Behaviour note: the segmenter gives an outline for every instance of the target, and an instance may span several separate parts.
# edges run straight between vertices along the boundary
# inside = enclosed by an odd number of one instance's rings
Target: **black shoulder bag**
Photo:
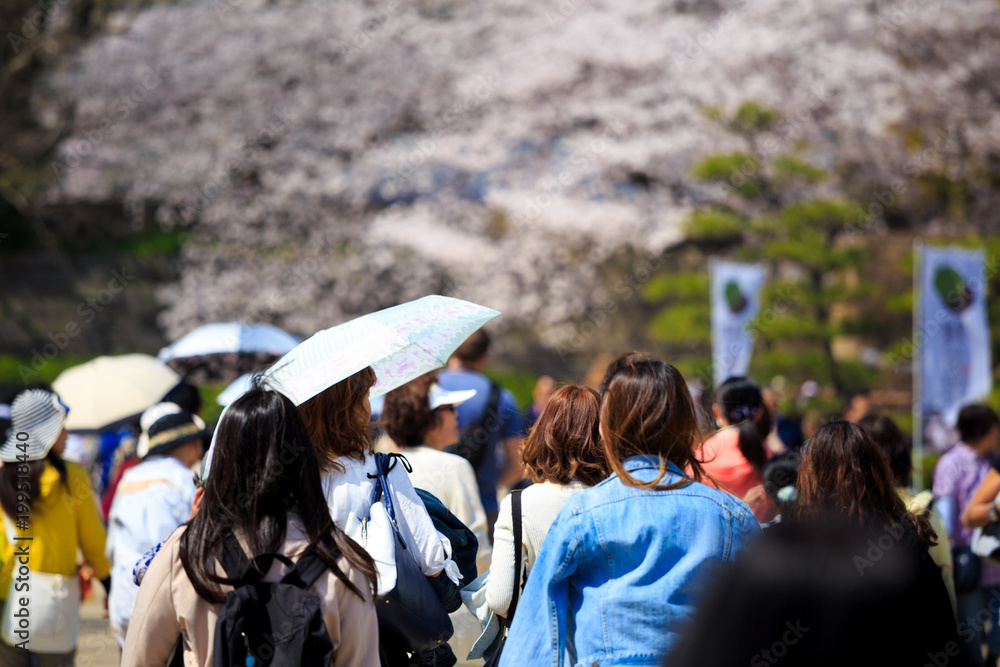
[[[478,417],[463,428],[458,443],[444,447],[445,452],[459,455],[469,461],[474,470],[478,472],[486,455],[487,449],[495,440],[493,431],[499,428],[501,418],[499,409],[500,405],[501,391],[500,386],[495,382],[491,382],[490,393],[484,410]],[[491,430],[489,423],[491,418],[496,422]]]
[[[498,667],[503,649],[508,637],[514,614],[518,603],[521,587],[522,533],[521,490],[511,491],[514,541],[514,569],[513,588],[511,600],[506,616],[502,622],[501,632],[503,635],[497,648],[490,658],[485,663],[484,667]]]

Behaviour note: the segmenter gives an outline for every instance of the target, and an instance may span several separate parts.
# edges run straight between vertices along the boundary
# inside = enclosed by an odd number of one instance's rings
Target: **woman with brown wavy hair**
[[[521,456],[527,473],[535,483],[522,492],[522,569],[526,572],[530,570],[548,531],[567,498],[607,478],[608,468],[600,438],[598,424],[600,396],[593,388],[570,383],[557,390],[550,398],[521,447]],[[511,600],[514,565],[514,546],[512,504],[509,496],[502,501],[494,536],[494,549],[485,596],[487,605],[499,615],[506,616]]]
[[[713,582],[683,640],[665,663],[675,667],[715,667],[780,664],[784,667],[867,667],[932,665],[958,667],[971,664],[963,651],[960,636],[971,635],[983,617],[962,619],[957,629],[949,598],[937,568],[926,550],[934,537],[926,517],[911,515],[898,495],[888,461],[863,427],[840,420],[823,425],[807,443],[797,481],[798,500],[782,513],[782,521],[771,528]]]
[[[371,411],[369,392],[377,379],[371,367],[366,368],[329,388],[298,406],[320,461],[323,489],[333,520],[339,528],[346,529],[352,516],[363,518],[369,515],[375,483],[374,434],[370,421]],[[394,465],[387,478],[393,491],[397,523],[406,544],[423,573],[430,577],[439,575],[450,561],[450,543],[438,534],[424,505],[416,493],[403,465]],[[457,566],[453,565],[448,568],[457,570]]]
[[[926,550],[937,543],[937,537],[926,515],[910,513],[896,491],[894,477],[884,454],[866,430],[850,422],[839,420],[824,425],[810,440],[805,450],[797,481],[798,498],[790,513],[790,518],[799,520],[828,519],[842,519],[865,531],[877,532],[898,525],[905,529],[907,539]]]

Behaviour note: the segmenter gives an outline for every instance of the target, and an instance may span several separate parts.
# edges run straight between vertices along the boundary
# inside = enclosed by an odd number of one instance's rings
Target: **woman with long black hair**
[[[707,478],[706,483],[726,491],[739,498],[746,500],[751,491],[762,484],[763,469],[770,455],[765,443],[772,425],[772,417],[764,401],[760,387],[751,379],[744,377],[732,377],[722,383],[716,391],[713,411],[720,430],[707,439],[699,449],[698,456]],[[764,504],[753,503],[755,516],[762,521],[771,520],[771,508]]]
[[[234,535],[243,553],[243,566],[255,555],[275,552],[296,560],[310,548],[328,568],[309,589],[319,597],[321,614],[334,649],[330,665],[378,665],[378,635],[373,600],[375,569],[371,558],[333,523],[322,491],[319,464],[304,423],[296,407],[282,394],[258,386],[230,405],[219,426],[211,468],[196,517],[169,536],[142,581],[126,640],[122,666],[166,666],[180,637],[186,664],[211,664],[215,623],[230,580],[218,565],[227,539]],[[264,581],[279,581],[288,568],[276,560],[264,577]]]

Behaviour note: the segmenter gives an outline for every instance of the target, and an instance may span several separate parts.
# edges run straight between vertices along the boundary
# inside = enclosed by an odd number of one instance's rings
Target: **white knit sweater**
[[[546,482],[532,485],[522,492],[522,570],[529,571],[549,529],[569,496],[588,487],[582,483],[573,480],[568,486]],[[494,531],[493,555],[486,587],[486,603],[498,615],[505,616],[511,601],[514,571],[514,546],[512,504],[509,494],[501,503]]]

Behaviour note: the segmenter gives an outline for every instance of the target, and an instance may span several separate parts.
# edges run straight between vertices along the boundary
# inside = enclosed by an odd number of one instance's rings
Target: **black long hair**
[[[759,386],[752,380],[746,377],[732,377],[723,382],[716,391],[716,401],[728,422],[739,429],[738,445],[743,456],[758,472],[762,471],[767,459],[764,443],[772,427],[772,418],[768,409],[764,403],[763,396]]]
[[[22,503],[27,506],[31,514],[42,512],[36,505],[41,496],[40,478],[47,465],[51,465],[58,472],[61,483],[69,490],[68,472],[64,460],[51,449],[45,458],[28,462],[7,462],[0,469],[0,506],[4,512],[13,519],[18,515],[17,506]],[[27,477],[28,498],[25,500],[19,487],[24,488],[24,477]]]
[[[310,545],[341,581],[359,597],[366,598],[337,564],[341,556],[366,576],[370,584],[370,596],[376,589],[375,565],[370,556],[333,523],[321,485],[319,464],[303,420],[294,404],[279,392],[268,390],[258,381],[252,389],[229,406],[220,424],[209,477],[206,481],[201,508],[180,539],[180,557],[186,573],[199,596],[211,602],[221,603],[225,598],[219,584],[233,582],[230,578],[216,574],[211,566],[220,557],[224,541],[233,533],[243,540],[253,555],[280,551],[285,540],[288,514],[293,511],[300,514]]]

